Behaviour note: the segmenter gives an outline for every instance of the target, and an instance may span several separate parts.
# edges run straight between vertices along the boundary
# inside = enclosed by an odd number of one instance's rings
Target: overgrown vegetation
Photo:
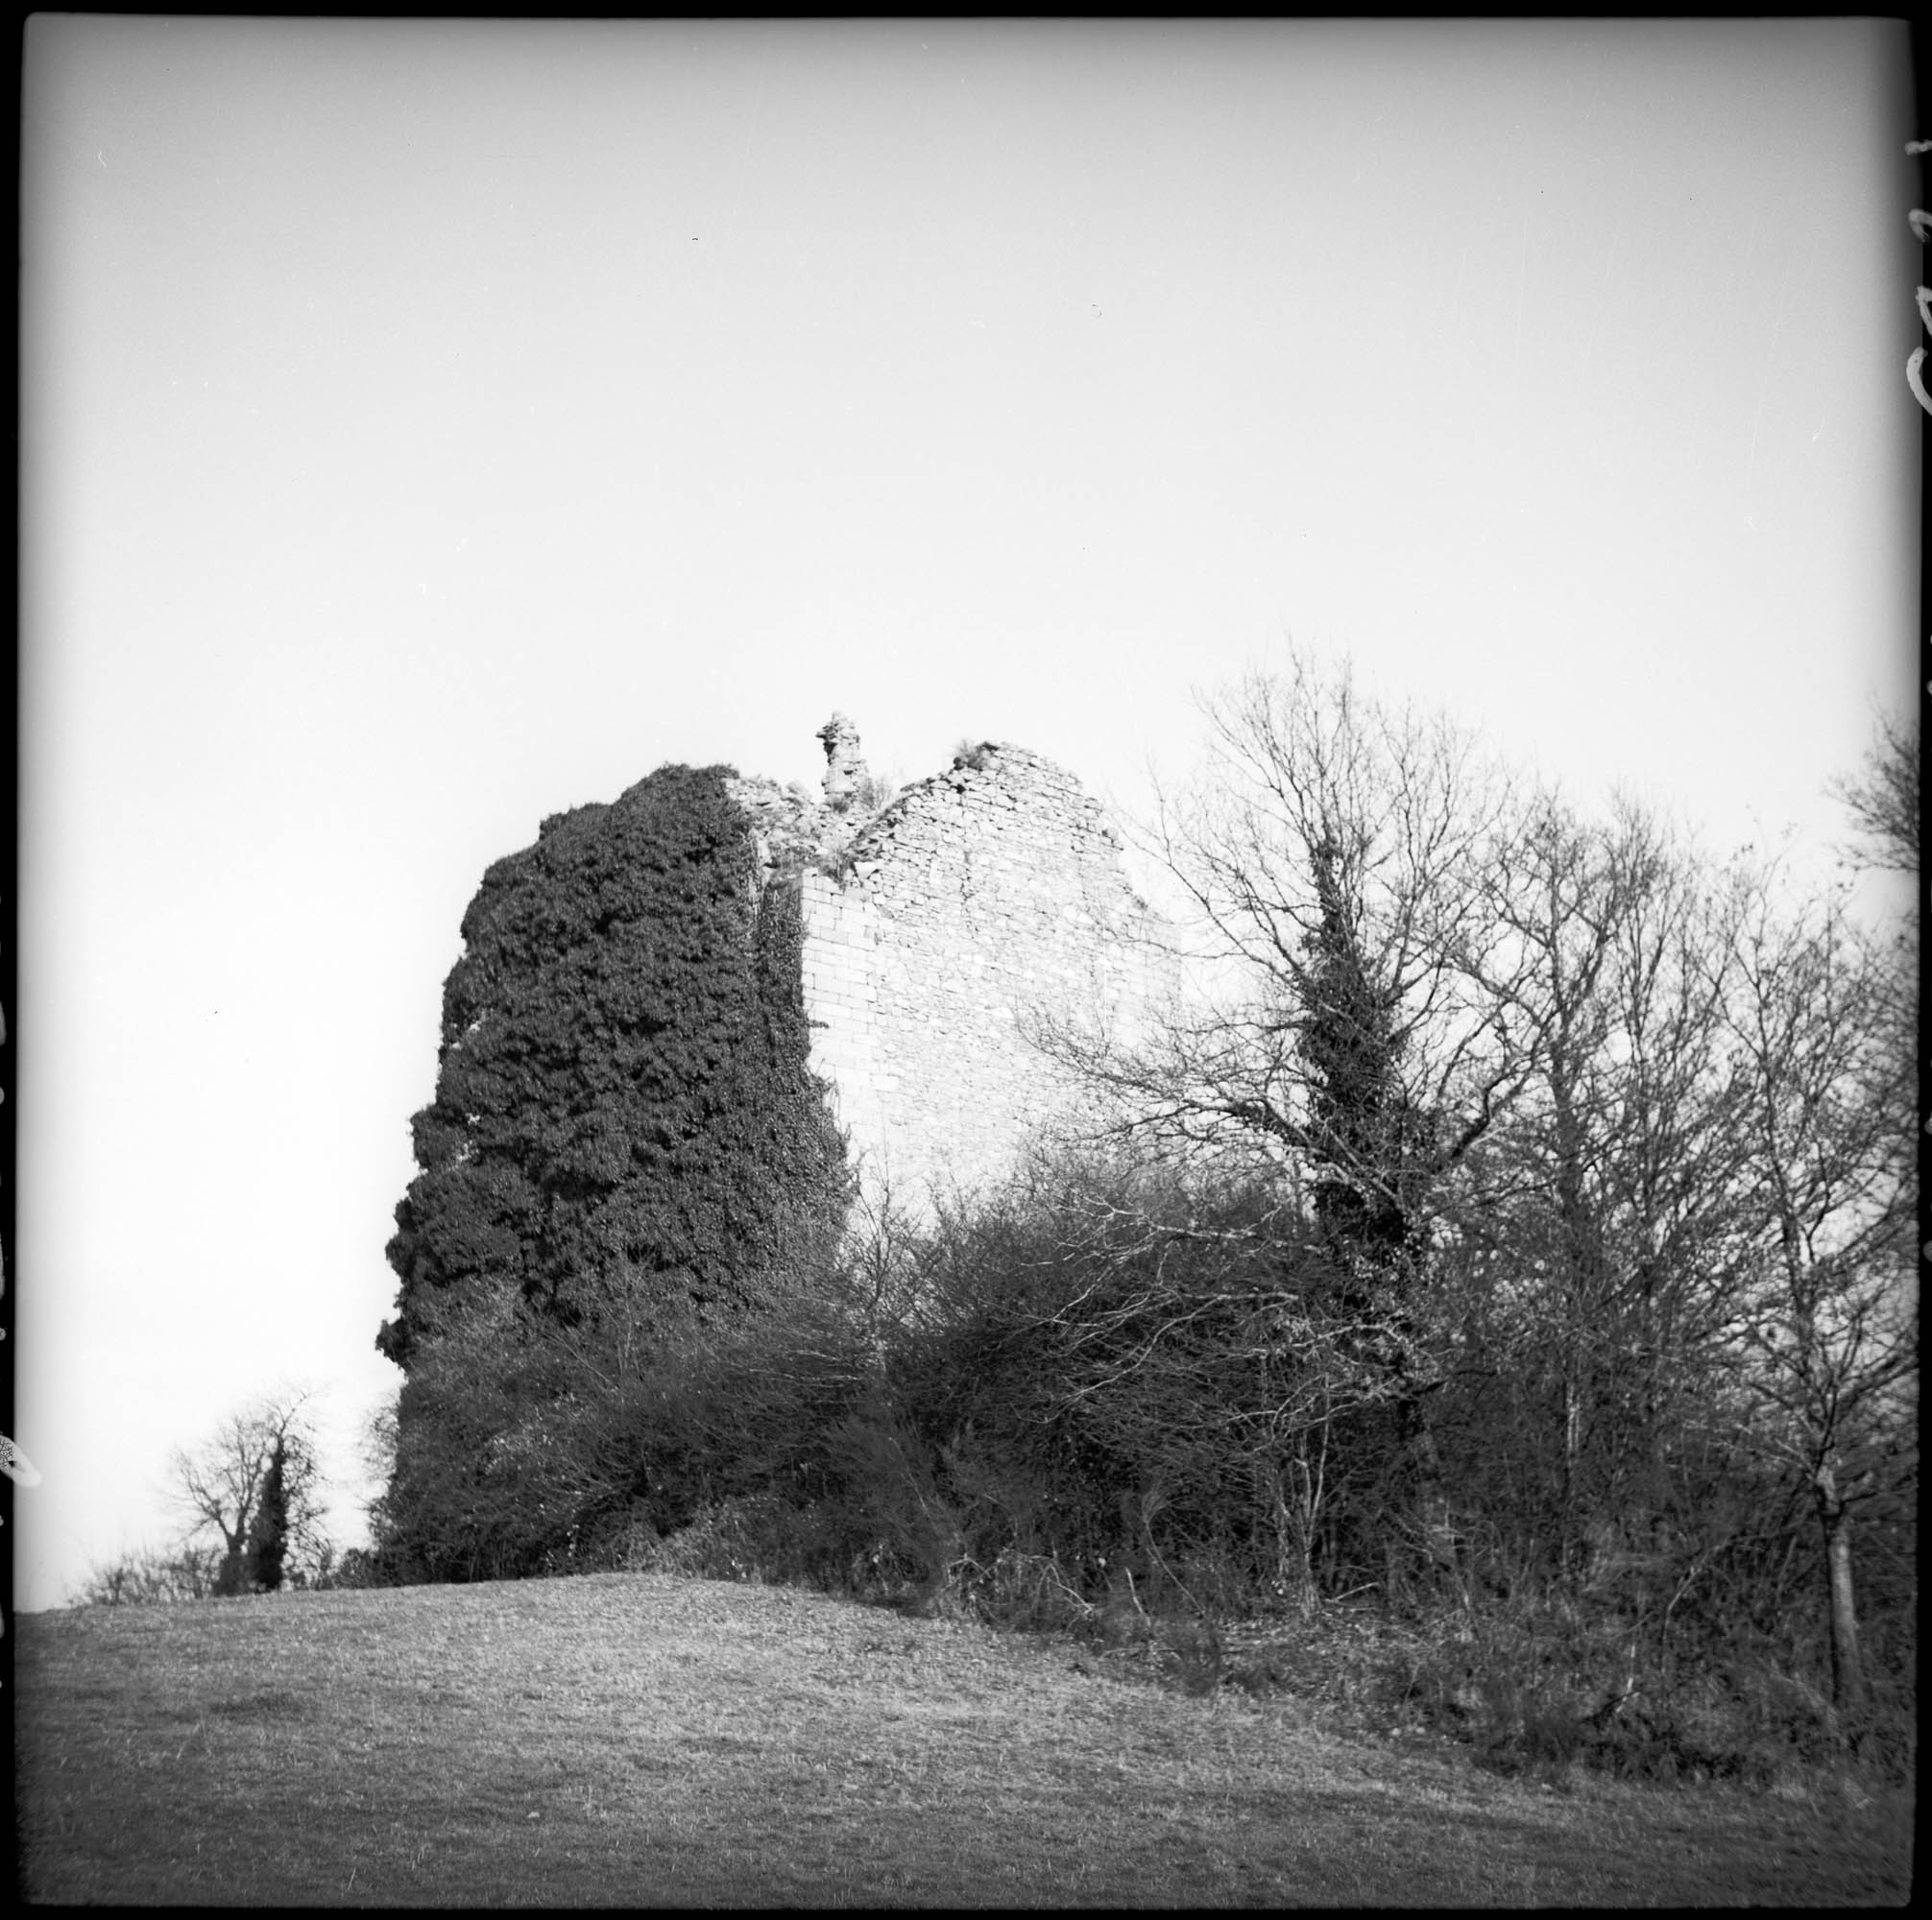
[[[1775,867],[1704,859],[1630,805],[1596,820],[1484,764],[1470,743],[1304,669],[1213,709],[1220,757],[1201,787],[1170,800],[1154,840],[1197,907],[1208,989],[1134,1046],[1071,1028],[1046,1038],[1091,1088],[1091,1137],[966,1207],[914,1221],[888,1207],[846,1235],[707,1242],[715,1272],[672,1241],[599,1237],[593,1223],[665,1216],[578,1178],[543,1202],[521,1143],[553,1133],[643,1141],[638,1192],[665,1196],[699,1116],[735,1138],[713,1096],[721,1044],[713,970],[745,983],[731,1008],[764,1006],[797,972],[746,970],[742,858],[703,778],[679,771],[609,838],[545,839],[485,885],[451,990],[434,1140],[398,1236],[410,1373],[373,1568],[401,1579],[625,1567],[813,1585],[935,1613],[1068,1632],[1193,1691],[1317,1692],[1342,1675],[1355,1700],[1466,1738],[1493,1767],[1776,1780],[1826,1758],[1903,1779],[1916,1767],[1916,1303],[1911,944],[1860,928],[1840,898],[1794,898]],[[553,895],[626,900],[606,929],[666,997],[610,1102],[557,1100],[496,1009],[532,1005],[531,1031],[577,1034],[568,1086],[613,1087],[604,995],[626,972],[589,948],[591,921],[542,904]],[[824,1186],[830,1154],[767,1136],[730,1163],[773,1208]],[[713,1066],[674,1085],[639,1065],[688,1044]],[[764,1059],[804,1109],[802,1029]],[[631,858],[687,875],[683,888],[617,876]],[[527,1202],[514,1258],[497,1198]]]
[[[692,1497],[678,1474],[634,1445],[641,1365],[687,1334],[773,1301],[826,1258],[843,1210],[842,1147],[806,1066],[809,1044],[800,987],[797,886],[756,887],[748,822],[726,794],[727,769],[665,767],[608,804],[547,819],[535,845],[492,866],[463,921],[465,950],[446,984],[437,1098],[413,1120],[419,1173],[399,1208],[388,1256],[401,1282],[397,1317],[384,1324],[377,1345],[405,1370],[392,1477],[378,1524],[389,1563],[412,1578],[473,1578],[530,1572],[573,1559],[577,1544],[638,1505],[661,1513]]]

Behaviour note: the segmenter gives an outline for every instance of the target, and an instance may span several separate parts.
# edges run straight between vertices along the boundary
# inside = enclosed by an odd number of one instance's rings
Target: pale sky
[[[15,1437],[44,1478],[13,1497],[17,1605],[58,1605],[92,1563],[166,1535],[165,1459],[259,1389],[314,1386],[349,1543],[360,1539],[354,1429],[400,1382],[372,1343],[396,1291],[382,1250],[412,1170],[407,1119],[434,1092],[440,990],[481,873],[557,810],[613,797],[667,759],[818,782],[817,727],[844,709],[877,772],[934,773],[963,735],[1030,746],[1131,812],[1147,804],[1146,760],[1184,773],[1200,735],[1192,697],[1300,642],[1348,656],[1382,692],[1439,706],[1593,804],[1617,782],[1678,815],[1716,852],[1795,827],[1816,848],[1844,833],[1824,786],[1913,696],[1919,412],[1902,374],[1918,335],[1906,30],[1890,24],[545,26],[41,17],[27,31],[23,155],[22,828]]]

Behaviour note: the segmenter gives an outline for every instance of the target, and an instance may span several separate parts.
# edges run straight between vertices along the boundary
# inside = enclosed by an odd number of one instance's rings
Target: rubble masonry
[[[840,849],[829,871],[803,872],[803,996],[813,1033],[812,1068],[831,1082],[864,1190],[923,1212],[935,1193],[974,1189],[1006,1170],[1032,1133],[1080,1118],[1080,1089],[1036,1044],[1042,1022],[1132,1017],[1161,984],[1164,964],[1149,914],[1124,877],[1119,842],[1100,807],[1061,767],[1018,746],[989,743],[909,789]],[[857,736],[841,716],[821,736],[846,780],[857,766]]]

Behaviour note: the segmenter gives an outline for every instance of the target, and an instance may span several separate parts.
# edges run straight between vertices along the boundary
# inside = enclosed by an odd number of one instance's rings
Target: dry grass
[[[1200,1697],[1109,1676],[1072,1645],[870,1610],[800,1591],[612,1573],[574,1580],[274,1596],[212,1604],[26,1616],[16,1622],[20,1884],[36,1902],[421,1905],[1888,1905],[1907,1898],[1910,1808],[1847,1790],[1767,1798],[1713,1787],[1664,1792],[1579,1777],[1555,1787],[1485,1774],[1447,1746],[1338,1738],[1291,1700],[1221,1691]]]

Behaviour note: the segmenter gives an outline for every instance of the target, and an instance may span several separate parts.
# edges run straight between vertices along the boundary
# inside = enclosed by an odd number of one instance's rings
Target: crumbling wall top
[[[867,770],[859,750],[859,737],[850,719],[836,710],[816,735],[824,745],[828,761],[824,781],[826,804],[835,808],[847,805],[867,779]]]

